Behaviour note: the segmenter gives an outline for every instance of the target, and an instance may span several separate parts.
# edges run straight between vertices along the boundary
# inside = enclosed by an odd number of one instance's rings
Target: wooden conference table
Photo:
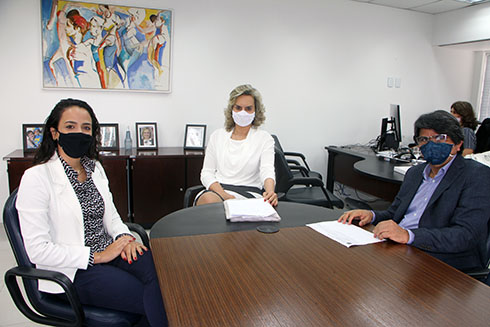
[[[184,236],[173,237],[164,231],[167,227],[174,228],[180,216],[205,229],[210,220],[206,216],[202,222],[197,207],[178,211],[161,219],[151,230],[151,244],[170,326],[408,326],[488,326],[490,319],[490,288],[426,254],[412,247],[386,242],[371,245],[347,248],[307,227],[281,227],[279,232],[271,234],[261,233],[244,224],[243,231],[220,233]],[[310,206],[280,202],[278,210],[286,226],[286,220],[331,220],[338,217],[338,212],[322,208],[310,210]],[[214,225],[226,225],[222,205],[208,205],[206,210],[215,212]],[[294,217],[287,213],[295,207],[306,212],[302,218]]]

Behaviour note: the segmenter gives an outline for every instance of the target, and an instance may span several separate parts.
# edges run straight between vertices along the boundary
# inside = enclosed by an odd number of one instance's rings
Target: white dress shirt
[[[219,129],[212,133],[208,144],[201,174],[201,183],[208,189],[214,183],[248,186],[256,187],[262,189],[267,178],[272,178],[275,182],[274,157],[274,140],[268,132],[252,127],[249,131],[247,137],[243,140],[231,140],[232,131],[228,132],[224,129]]]

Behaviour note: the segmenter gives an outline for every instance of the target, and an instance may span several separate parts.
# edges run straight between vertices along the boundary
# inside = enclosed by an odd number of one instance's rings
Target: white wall
[[[300,2],[289,0],[211,1],[107,0],[103,3],[174,9],[173,92],[169,94],[138,93],[128,92],[45,90],[41,89],[40,28],[39,0],[0,0],[0,42],[1,46],[0,77],[2,107],[0,155],[5,155],[21,147],[21,123],[42,122],[59,99],[69,97],[84,99],[93,106],[101,122],[119,122],[122,142],[126,126],[130,125],[134,140],[134,122],[139,121],[157,121],[159,146],[182,146],[185,123],[205,123],[210,131],[223,126],[223,112],[229,91],[241,83],[251,83],[261,91],[267,109],[265,129],[278,135],[285,150],[305,152],[313,169],[326,172],[324,145],[366,143],[377,136],[381,118],[388,114],[390,102],[401,104],[403,135],[410,142],[413,121],[422,113],[448,107],[454,100],[470,98],[471,90],[473,56],[471,52],[433,47],[431,38],[434,16],[344,0],[307,0]],[[3,161],[0,170],[0,203],[8,196],[6,165]],[[387,77],[401,77],[401,88],[387,88]]]

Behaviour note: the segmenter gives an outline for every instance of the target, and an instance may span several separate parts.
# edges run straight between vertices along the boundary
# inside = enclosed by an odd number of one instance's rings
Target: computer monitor
[[[390,107],[390,112],[392,127],[392,129],[394,133],[395,139],[398,143],[402,142],[401,126],[400,111],[400,106],[395,104],[391,104]]]
[[[378,142],[376,148],[376,150],[381,151],[386,150],[386,145],[385,143],[386,139],[388,122],[388,118],[383,118],[382,121],[381,127],[381,131],[377,141]]]
[[[401,135],[400,107],[399,105],[391,104],[390,107],[390,118],[382,118],[381,130],[380,135],[378,139],[377,147],[376,147],[378,151],[391,150],[397,151],[402,138]],[[388,123],[391,126],[388,129]]]

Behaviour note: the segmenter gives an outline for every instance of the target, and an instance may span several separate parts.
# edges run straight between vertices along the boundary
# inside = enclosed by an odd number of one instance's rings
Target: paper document
[[[380,242],[383,241],[374,237],[374,234],[359,227],[354,225],[343,224],[336,221],[327,221],[323,222],[315,223],[305,225],[328,237],[338,242],[347,247],[355,245],[362,245]]]
[[[405,175],[405,174],[409,168],[413,167],[411,166],[395,166],[394,169],[394,171],[403,175]]]
[[[232,199],[224,201],[224,207],[227,221],[228,220],[231,222],[238,222],[243,221],[247,222],[262,221],[280,221],[281,219],[276,211],[269,202],[265,202],[263,198],[257,198],[255,199]]]

